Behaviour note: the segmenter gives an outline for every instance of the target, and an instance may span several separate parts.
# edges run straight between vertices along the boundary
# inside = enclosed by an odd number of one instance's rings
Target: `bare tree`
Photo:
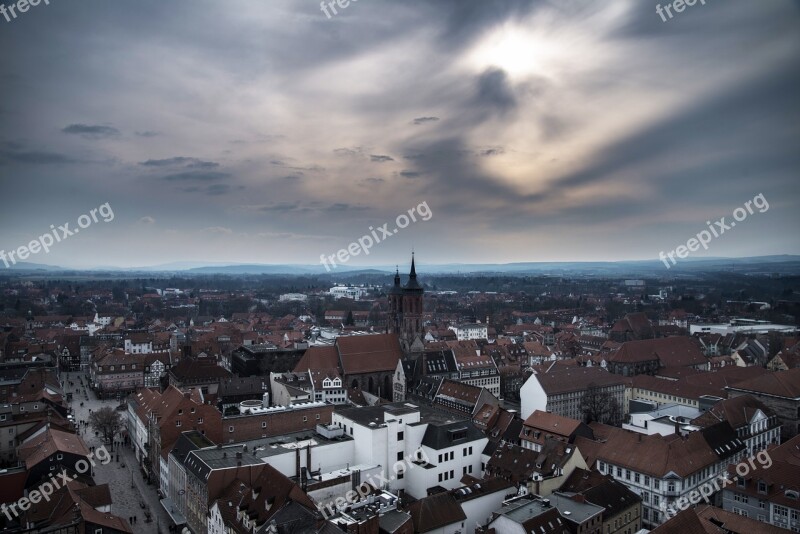
[[[91,413],[89,417],[89,423],[93,430],[102,434],[104,443],[110,443],[114,437],[121,429],[123,425],[123,421],[119,412],[110,407],[104,407]]]
[[[581,409],[583,413],[585,423],[598,422],[605,424],[616,425],[620,425],[622,416],[621,409],[616,398],[611,394],[592,383],[588,387],[581,401]]]

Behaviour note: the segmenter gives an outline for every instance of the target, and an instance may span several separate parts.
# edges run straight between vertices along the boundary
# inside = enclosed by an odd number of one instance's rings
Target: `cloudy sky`
[[[0,25],[0,249],[11,250],[60,225],[109,202],[115,220],[100,221],[28,261],[67,266],[139,266],[185,261],[318,264],[320,254],[333,254],[370,230],[425,202],[433,216],[410,225],[349,264],[391,264],[405,261],[412,247],[422,263],[656,259],[659,251],[673,249],[716,220],[762,193],[770,205],[711,243],[705,256],[800,254],[800,3],[794,0],[706,0],[664,22],[650,0],[397,0],[359,0],[327,17],[316,0],[49,0]]]

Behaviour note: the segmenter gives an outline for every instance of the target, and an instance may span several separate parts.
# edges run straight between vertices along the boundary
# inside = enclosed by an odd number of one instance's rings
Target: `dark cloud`
[[[0,153],[0,157],[5,160],[21,164],[40,165],[69,164],[78,163],[78,160],[72,158],[66,155],[58,153],[42,151],[4,151]]]
[[[136,131],[135,134],[136,135],[140,137],[151,138],[160,135],[160,133],[155,131]]]
[[[400,172],[399,171],[399,175],[404,178],[415,178],[420,177],[422,173],[415,171],[404,170]]]
[[[151,159],[140,163],[140,165],[150,167],[180,167],[202,169],[218,168],[220,164],[212,161],[206,161],[191,157],[171,157],[173,158],[159,159],[155,160]]]
[[[478,155],[484,157],[489,157],[494,156],[501,155],[505,153],[505,149],[502,147],[493,147],[484,149],[478,151]]]
[[[356,206],[346,203],[334,203],[324,208],[325,211],[332,212],[344,212],[363,211],[369,209],[369,208],[362,206]]]
[[[187,182],[191,181],[200,182],[216,181],[225,179],[231,176],[227,173],[210,171],[187,171],[166,175],[160,178],[163,180],[170,182]]]
[[[373,162],[386,162],[393,161],[395,160],[391,157],[386,155],[370,155],[370,160]]]
[[[72,124],[62,129],[62,132],[67,134],[78,135],[86,139],[101,139],[117,137],[121,134],[117,129],[109,126],[78,124]]]
[[[516,108],[517,102],[512,89],[509,84],[507,74],[501,69],[492,68],[480,75],[477,81],[477,91],[474,99],[472,105],[479,109],[492,109],[501,114],[503,114]]]
[[[216,196],[226,194],[231,191],[231,186],[227,184],[214,184],[206,187],[206,193],[209,195]]]
[[[440,120],[439,118],[434,116],[429,116],[431,117],[420,117],[413,119],[412,123],[415,125],[420,125],[432,122],[435,122]]]
[[[374,177],[370,177],[363,180],[362,179],[362,183],[374,185],[385,183],[386,180],[383,178]]]

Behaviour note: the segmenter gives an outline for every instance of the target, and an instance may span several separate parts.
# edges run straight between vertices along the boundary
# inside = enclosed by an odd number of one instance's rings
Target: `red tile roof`
[[[403,357],[398,335],[394,334],[379,334],[377,335],[349,336],[336,338],[336,347],[338,351],[343,372],[347,375],[387,371],[393,372],[396,368],[398,361]]]

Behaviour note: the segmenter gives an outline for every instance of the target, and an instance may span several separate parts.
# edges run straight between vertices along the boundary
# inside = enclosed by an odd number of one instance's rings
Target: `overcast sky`
[[[709,244],[709,257],[800,253],[800,3],[792,0],[706,0],[664,22],[650,0],[507,0],[358,0],[328,19],[317,0],[49,0],[0,25],[0,249],[11,250],[50,230],[108,201],[115,220],[95,224],[27,261],[66,266],[139,266],[185,261],[315,264],[370,231],[423,202],[430,208],[431,220],[415,222],[349,265],[405,263],[413,246],[421,263],[654,259],[677,246],[760,193],[770,204]]]

